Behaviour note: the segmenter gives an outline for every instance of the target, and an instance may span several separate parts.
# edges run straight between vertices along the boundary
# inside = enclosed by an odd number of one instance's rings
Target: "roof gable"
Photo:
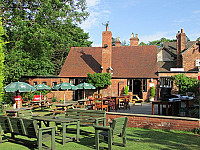
[[[112,47],[112,59],[111,66],[113,70],[113,75],[111,76],[118,78],[156,78],[157,66],[157,47],[155,46],[123,46],[119,47]],[[101,70],[102,58],[102,48],[100,47],[76,47],[71,49],[69,54],[65,61],[60,73],[60,76],[73,77],[86,77],[89,72],[92,73],[97,73],[103,71]]]

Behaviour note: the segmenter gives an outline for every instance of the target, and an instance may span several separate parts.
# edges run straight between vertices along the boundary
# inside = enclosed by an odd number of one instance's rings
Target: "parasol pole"
[[[85,87],[84,89],[84,101],[85,99]]]
[[[41,91],[40,93],[40,102],[41,100]]]
[[[64,105],[65,103],[65,91],[64,93]]]

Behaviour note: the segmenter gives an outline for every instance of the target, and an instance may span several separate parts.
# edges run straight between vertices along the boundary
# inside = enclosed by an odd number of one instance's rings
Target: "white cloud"
[[[90,14],[87,20],[83,22],[80,26],[82,28],[88,33],[91,28],[102,24],[104,19],[108,18],[108,14],[110,14],[110,11],[106,8],[105,7],[103,4],[102,0],[86,0],[87,6],[88,7],[87,10]]]
[[[87,6],[88,7],[92,7],[98,5],[100,2],[100,0],[86,0]]]

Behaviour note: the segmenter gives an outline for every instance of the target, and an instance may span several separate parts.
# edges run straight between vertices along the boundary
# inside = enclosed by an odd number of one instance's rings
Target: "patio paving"
[[[116,111],[118,112],[125,113],[140,114],[145,114],[152,115],[152,103],[151,102],[147,103],[143,103],[142,105],[142,107],[140,103],[136,103],[136,104],[134,107],[132,103],[130,103],[130,110],[128,109],[121,109]],[[158,113],[158,108],[156,104],[154,107],[154,114],[157,115]]]

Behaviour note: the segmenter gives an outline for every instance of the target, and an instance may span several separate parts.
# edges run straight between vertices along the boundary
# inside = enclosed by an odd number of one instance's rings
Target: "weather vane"
[[[106,26],[106,31],[108,31],[109,30],[108,25],[109,25],[109,21],[108,20],[106,24],[101,23],[103,24],[102,25]]]

